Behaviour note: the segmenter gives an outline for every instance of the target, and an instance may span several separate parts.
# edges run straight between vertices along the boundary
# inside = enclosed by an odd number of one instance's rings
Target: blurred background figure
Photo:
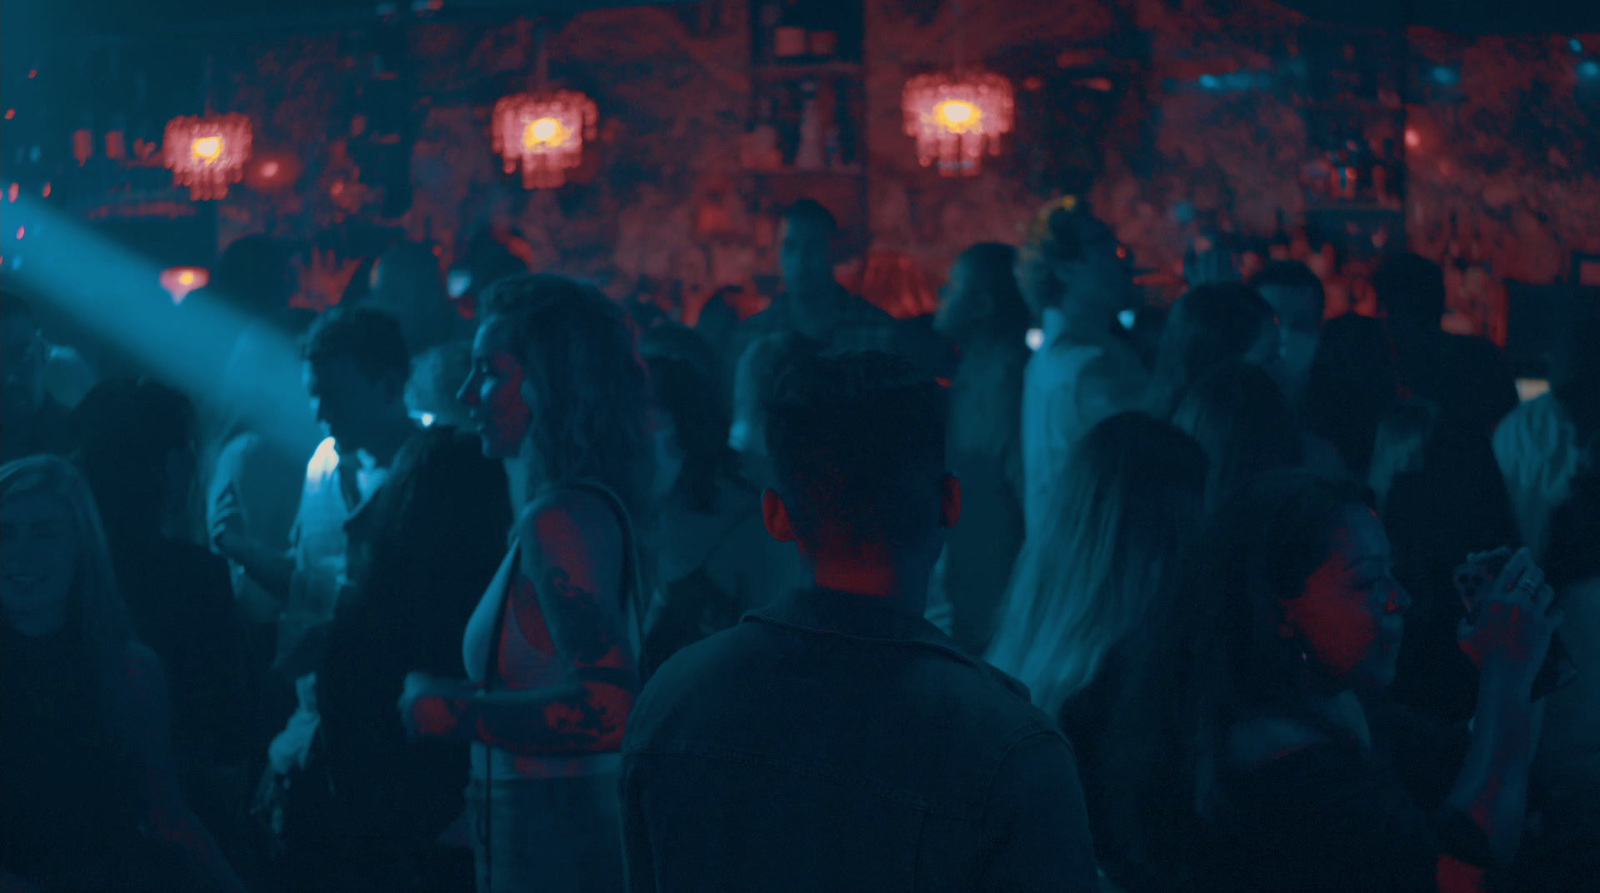
[[[751,344],[740,359],[735,373],[731,424],[727,442],[740,457],[742,476],[758,488],[767,489],[772,480],[765,440],[766,404],[768,389],[801,358],[821,352],[821,345],[795,333],[778,333],[763,336]]]
[[[1031,356],[1025,337],[1033,319],[1014,278],[1016,250],[1000,243],[981,243],[965,250],[956,260],[941,294],[934,327],[959,348],[960,359],[950,392],[947,464],[963,485],[963,522],[949,532],[935,579],[952,611],[951,634],[958,644],[978,655],[987,647],[1002,596],[1025,535],[1021,435],[1022,392],[1025,369]]]
[[[1165,602],[1173,596],[1182,557],[1198,529],[1205,507],[1208,460],[1195,441],[1171,425],[1138,412],[1119,414],[1096,425],[1075,447],[1048,515],[1019,557],[987,656],[991,663],[1024,682],[1037,706],[1056,718],[1073,744],[1096,842],[1109,841],[1108,808],[1117,791],[1105,778],[1105,736],[1115,707],[1149,644],[1149,619],[1169,611]]]
[[[456,310],[448,293],[446,279],[434,247],[426,243],[403,241],[388,248],[371,270],[371,292],[362,304],[389,314],[399,321],[406,344],[413,355],[421,355],[433,347],[454,340],[471,338],[471,325]]]
[[[1434,402],[1445,413],[1462,419],[1489,435],[1502,418],[1519,404],[1514,379],[1500,348],[1486,339],[1444,332],[1440,325],[1447,305],[1443,273],[1438,264],[1409,252],[1388,258],[1373,276],[1373,284],[1395,351],[1398,384],[1411,395]]]
[[[1025,518],[1028,532],[1034,531],[1052,497],[1051,491],[1074,444],[1098,422],[1121,411],[1137,408],[1149,379],[1135,352],[1118,336],[1117,317],[1127,302],[1131,282],[1114,233],[1076,198],[1068,196],[1041,209],[1016,260],[1016,280],[1029,307],[1042,326],[1043,342],[1029,361],[1024,377],[1021,428]]]
[[[1309,433],[1332,445],[1349,474],[1361,480],[1367,475],[1379,421],[1397,398],[1398,387],[1392,344],[1382,321],[1347,313],[1326,323],[1322,328],[1302,397],[1297,409]]]
[[[240,893],[245,889],[186,800],[170,731],[174,715],[161,660],[139,639],[119,592],[116,572],[88,483],[68,461],[54,456],[36,456],[0,466],[0,632],[0,710],[7,728],[0,740],[0,867],[6,887],[84,893],[109,890],[201,890]]]
[[[1195,287],[1177,301],[1167,320],[1151,382],[1148,406],[1158,418],[1170,418],[1192,385],[1212,370],[1233,362],[1247,362],[1266,370],[1276,382],[1282,380],[1282,356],[1278,322],[1270,305],[1250,287],[1234,282]]]
[[[760,491],[742,477],[739,456],[728,443],[731,414],[717,381],[718,360],[709,344],[692,330],[667,324],[645,332],[639,349],[649,372],[655,407],[657,538],[655,544],[658,573],[655,601],[646,617],[641,671],[646,680],[663,661],[685,646],[736,623],[745,612],[765,605],[800,581],[799,557],[792,545],[776,541],[766,533],[760,510]]]
[[[1493,443],[1496,459],[1510,494],[1522,540],[1540,556],[1547,546],[1549,514],[1567,498],[1570,482],[1579,469],[1584,452],[1600,438],[1600,312],[1590,310],[1568,321],[1560,330],[1548,365],[1549,392],[1521,405],[1504,418],[1495,430]]]
[[[1188,388],[1171,421],[1196,440],[1210,461],[1206,500],[1211,507],[1219,506],[1256,476],[1269,471],[1303,466],[1305,455],[1304,436],[1279,387],[1265,369],[1251,363],[1235,362],[1213,369]]]
[[[1413,603],[1406,619],[1406,631],[1391,697],[1414,710],[1453,722],[1466,721],[1475,709],[1477,691],[1477,670],[1457,645],[1457,626],[1465,613],[1454,583],[1454,569],[1470,554],[1520,544],[1505,486],[1498,472],[1488,435],[1426,401],[1406,400],[1393,406],[1379,423],[1368,481],[1377,497],[1380,515],[1392,547],[1394,576],[1411,595]]]
[[[1272,261],[1250,279],[1250,284],[1271,306],[1279,322],[1282,350],[1282,383],[1284,392],[1291,405],[1297,405],[1302,396],[1316,351],[1319,332],[1324,319],[1325,299],[1323,284],[1309,268],[1297,261]]]
[[[0,289],[0,362],[3,366],[3,401],[0,406],[4,421],[0,426],[0,461],[7,462],[40,453],[60,454],[69,451],[72,441],[67,409],[50,392],[48,385],[50,346],[42,334],[32,309],[19,293]]]

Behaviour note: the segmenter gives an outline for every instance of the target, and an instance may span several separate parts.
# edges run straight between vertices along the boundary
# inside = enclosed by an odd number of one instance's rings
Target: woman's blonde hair
[[[124,666],[129,644],[137,639],[120,591],[100,517],[91,491],[83,474],[70,461],[51,455],[40,455],[17,460],[0,467],[0,504],[16,498],[37,494],[56,495],[68,504],[72,530],[78,546],[78,564],[72,586],[69,624],[76,624],[83,657],[101,687],[103,696],[111,698],[125,680]]]
[[[1158,598],[1169,589],[1172,572],[1202,517],[1208,462],[1197,442],[1174,426],[1139,412],[1116,415],[1094,427],[1072,452],[1038,536],[1030,536],[1018,559],[987,659],[1028,686],[1036,705],[1055,716],[1072,697],[1094,682],[1108,657],[1149,615]]]

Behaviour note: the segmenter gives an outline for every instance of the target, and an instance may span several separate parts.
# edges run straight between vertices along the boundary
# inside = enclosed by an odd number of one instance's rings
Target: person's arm
[[[124,728],[128,744],[140,774],[138,780],[146,833],[171,848],[180,858],[193,890],[241,892],[245,890],[208,831],[184,801],[175,767],[170,736],[171,712],[164,673],[157,656],[142,645],[131,646],[125,663],[130,696]]]
[[[566,494],[529,511],[519,524],[520,566],[508,594],[513,612],[520,604],[536,605],[549,631],[551,643],[568,672],[564,684],[539,689],[480,691],[460,683],[441,682],[416,673],[409,675],[399,709],[412,734],[479,741],[513,753],[538,756],[572,756],[618,751],[628,715],[640,685],[623,614],[614,592],[623,584],[623,539],[608,506],[587,494]]]
[[[1483,830],[1496,863],[1509,866],[1520,844],[1526,813],[1528,782],[1542,722],[1542,705],[1530,703],[1531,689],[1561,615],[1551,609],[1553,593],[1524,548],[1510,560],[1488,594],[1474,625],[1462,624],[1461,647],[1481,669],[1478,706],[1467,756],[1446,803],[1467,816]],[[1440,883],[1442,890],[1473,889],[1464,878],[1471,874],[1441,858]],[[1450,889],[1444,885],[1447,872],[1463,879]]]
[[[1097,891],[1099,883],[1092,840],[1083,796],[1071,747],[1060,734],[1042,731],[1013,744],[990,787],[982,828],[984,838],[977,889],[1000,891]]]

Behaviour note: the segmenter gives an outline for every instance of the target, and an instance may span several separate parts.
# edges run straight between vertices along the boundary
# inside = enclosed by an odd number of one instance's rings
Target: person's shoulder
[[[596,549],[621,549],[622,535],[620,518],[610,500],[598,492],[582,486],[553,486],[543,490],[524,508],[516,523],[518,539],[526,545],[537,545],[547,549],[568,549],[580,545],[592,554]]]
[[[735,687],[747,687],[759,674],[763,659],[770,656],[769,643],[763,636],[758,624],[742,622],[681,648],[661,664],[640,692],[629,717],[628,742],[624,750],[646,747],[673,718],[686,711],[694,711],[733,695]]]

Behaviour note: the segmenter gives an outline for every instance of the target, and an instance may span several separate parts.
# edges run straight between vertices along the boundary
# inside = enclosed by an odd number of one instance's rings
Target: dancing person
[[[622,736],[638,686],[639,625],[650,595],[640,544],[646,541],[652,460],[647,379],[622,310],[593,287],[551,274],[521,274],[503,279],[488,293],[474,348],[474,370],[460,392],[477,421],[484,454],[492,458],[523,457],[529,502],[514,526],[514,543],[467,625],[463,648],[469,682],[454,681],[421,672],[409,675],[398,707],[412,736],[471,741],[470,808],[479,891],[609,891],[623,887],[618,782]]]
[[[775,538],[798,543],[812,584],[746,616],[742,623],[685,649],[661,668],[638,698],[624,744],[623,800],[629,887],[633,891],[878,889],[1094,890],[1094,860],[1071,748],[1046,716],[1028,703],[1022,685],[959,650],[922,617],[928,581],[943,535],[960,516],[961,486],[945,469],[946,399],[943,389],[902,358],[870,354],[803,360],[776,385],[767,426],[778,486],[761,497],[765,524]]]
[[[1525,550],[1513,556],[1486,590],[1478,617],[1460,630],[1460,644],[1482,671],[1477,710],[1469,736],[1437,735],[1379,697],[1395,675],[1410,597],[1390,573],[1390,544],[1360,485],[1292,470],[1255,479],[1212,519],[1197,549],[1198,563],[1158,624],[1157,642],[1108,738],[1109,776],[1118,793],[1110,845],[1119,857],[1106,865],[1113,881],[1127,890],[1482,890],[1488,874],[1511,864],[1523,832],[1530,767],[1537,744],[1541,709],[1529,696],[1560,615],[1550,610],[1552,592]]]
[[[1040,709],[1055,717],[1074,746],[1095,839],[1104,840],[1108,800],[1117,794],[1104,779],[1104,736],[1114,708],[1148,644],[1147,618],[1163,610],[1163,601],[1172,597],[1182,555],[1199,527],[1205,506],[1208,461],[1198,444],[1175,427],[1139,412],[1115,415],[1092,428],[1073,450],[1044,525],[1022,550],[998,618],[998,628],[987,655],[991,664],[1021,680]]]
[[[733,389],[732,418],[727,441],[740,457],[742,476],[760,489],[770,486],[771,472],[766,446],[766,400],[773,383],[795,363],[822,350],[822,346],[798,334],[780,333],[763,336],[750,344],[737,364]]]
[[[1043,327],[1043,342],[1026,367],[1022,399],[1021,438],[1026,529],[1031,532],[1042,519],[1055,482],[1073,445],[1098,422],[1116,413],[1137,408],[1146,387],[1147,373],[1130,347],[1114,334],[1116,316],[1126,304],[1131,281],[1112,231],[1075,198],[1068,197],[1049,204],[1038,215],[1016,262],[1016,279],[1029,306]]]
[[[951,386],[948,449],[950,470],[964,483],[963,523],[948,533],[944,554],[934,577],[951,605],[952,638],[972,653],[982,653],[993,633],[996,613],[1024,537],[1021,412],[1024,375],[1031,353],[1025,341],[1032,317],[1014,277],[1016,250],[1000,243],[980,243],[965,250],[953,264],[935,318],[935,328],[959,347],[961,359]]]
[[[5,885],[73,893],[119,890],[243,891],[244,887],[184,800],[169,731],[172,716],[164,670],[157,656],[138,640],[118,590],[116,575],[88,483],[68,461],[52,456],[36,456],[0,466],[0,555],[5,571],[0,583],[0,699],[7,730],[0,737],[0,878]]]

